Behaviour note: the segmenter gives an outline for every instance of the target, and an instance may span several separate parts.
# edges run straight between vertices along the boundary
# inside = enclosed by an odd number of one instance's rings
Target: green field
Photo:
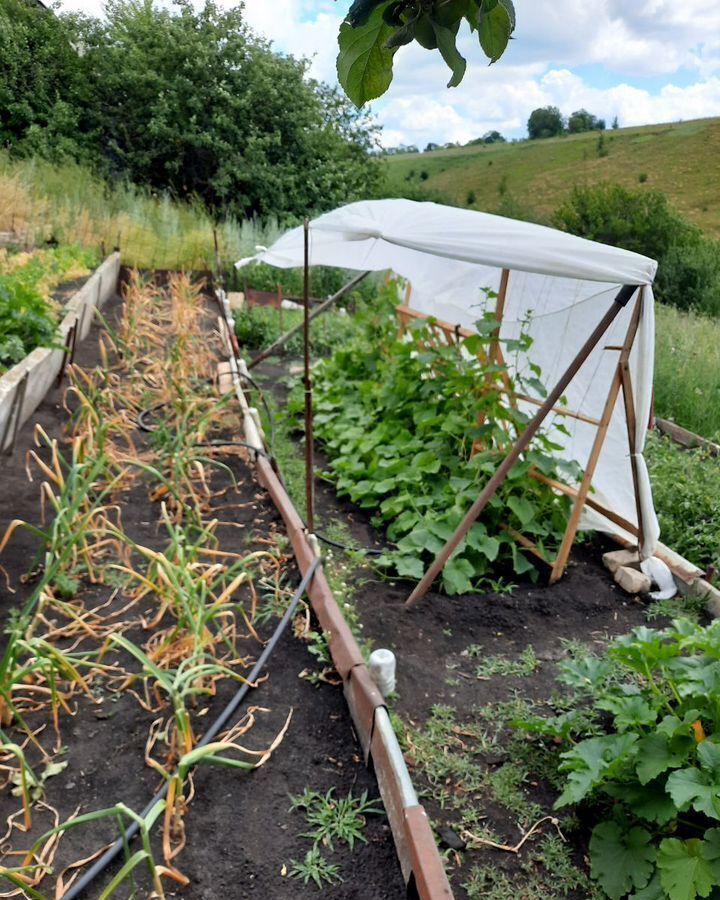
[[[656,125],[605,131],[604,136],[605,157],[598,157],[598,132],[506,144],[484,145],[387,157],[387,186],[390,193],[415,197],[422,189],[455,204],[488,211],[495,211],[513,201],[536,218],[542,219],[552,214],[574,185],[587,185],[610,180],[629,188],[663,191],[679,212],[711,236],[720,237],[720,117],[664,125]],[[469,191],[475,194],[475,204],[467,203]]]

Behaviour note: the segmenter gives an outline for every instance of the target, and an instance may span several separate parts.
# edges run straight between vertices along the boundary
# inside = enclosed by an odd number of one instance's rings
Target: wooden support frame
[[[636,450],[636,419],[629,366],[629,359],[640,322],[644,290],[640,289],[623,344],[603,346],[603,350],[620,352],[618,363],[610,386],[601,418],[594,418],[568,408],[556,405],[551,410],[555,414],[573,418],[598,428],[581,482],[575,488],[541,474],[537,469],[530,470],[530,476],[573,499],[573,505],[562,543],[555,559],[550,559],[527,537],[509,526],[503,526],[504,530],[523,547],[551,568],[550,583],[554,583],[562,577],[576,536],[583,507],[588,506],[636,538],[642,545],[643,533]],[[621,391],[625,407],[633,482],[639,527],[590,497],[590,488],[617,401]],[[450,335],[471,336],[473,332],[438,320],[435,324],[436,330],[441,330],[449,341]],[[542,408],[544,402],[513,390],[509,385],[502,390],[514,401],[521,401]],[[499,294],[497,315],[500,323],[503,317],[508,280],[508,270],[504,270]],[[403,331],[409,318],[428,318],[425,314],[402,306],[397,308]],[[499,363],[503,362],[502,350],[499,343],[493,346],[489,359]],[[500,324],[494,334],[499,337]],[[477,424],[482,424],[482,415]]]
[[[639,289],[630,324],[607,399],[601,423],[606,419],[605,427],[598,426],[599,435],[594,442],[588,466],[592,471],[582,480],[587,482],[586,490],[579,489],[561,552],[567,542],[567,552],[562,560],[560,556],[553,564],[553,570],[563,571],[579,521],[580,512],[589,491],[590,483],[607,431],[619,390],[630,393],[629,357],[638,328],[642,310],[643,290],[641,285],[626,285],[621,288],[612,304],[563,374],[538,411],[472,505],[453,535],[446,543],[406,602],[407,608],[415,605],[424,595],[507,475],[545,419],[549,415],[567,387],[617,316]],[[628,423],[628,435],[632,453],[635,446],[635,423],[634,415]],[[633,467],[633,474],[636,500],[640,509],[637,467]],[[642,531],[641,519],[638,531]],[[567,538],[571,530],[573,538]]]
[[[588,498],[592,481],[601,453],[619,394],[622,389],[625,404],[634,488],[638,513],[639,530],[639,542],[642,542],[642,516],[640,508],[637,465],[636,460],[633,456],[635,452],[635,433],[636,423],[629,371],[629,358],[638,329],[642,311],[643,289],[638,295],[622,347],[606,347],[605,350],[620,350],[620,355],[610,386],[605,404],[581,483],[578,488],[569,520],[557,557],[553,563],[550,579],[551,585],[559,580],[563,575],[578,528],[582,510]],[[628,415],[628,408],[632,409],[632,415]]]

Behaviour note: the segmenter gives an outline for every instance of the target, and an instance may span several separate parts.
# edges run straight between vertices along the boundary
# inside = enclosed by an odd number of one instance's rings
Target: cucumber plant
[[[528,421],[527,414],[507,398],[511,392],[545,394],[538,366],[521,364],[532,344],[526,333],[516,340],[502,341],[506,354],[517,354],[515,375],[499,354],[487,352],[497,344],[497,321],[491,314],[477,323],[478,332],[458,345],[439,345],[432,331],[433,319],[415,320],[404,337],[397,337],[390,321],[319,365],[317,372],[315,430],[331,459],[328,475],[340,492],[371,512],[374,525],[385,528],[388,539],[396,545],[380,558],[380,565],[401,576],[417,579],[447,540]],[[513,530],[527,535],[548,558],[563,537],[570,501],[528,475],[532,467],[555,479],[577,479],[578,467],[557,458],[559,448],[550,431],[540,431],[443,570],[442,586],[451,595],[482,587],[495,573],[537,576],[536,559],[515,542]],[[292,408],[299,411],[300,397],[296,395]]]

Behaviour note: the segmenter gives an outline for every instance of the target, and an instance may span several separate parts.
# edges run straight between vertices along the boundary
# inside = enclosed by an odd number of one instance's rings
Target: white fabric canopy
[[[542,368],[542,381],[550,390],[607,310],[622,285],[643,285],[642,316],[630,359],[637,424],[636,437],[644,533],[643,556],[652,555],[660,534],[648,474],[641,454],[651,410],[654,348],[654,300],[651,286],[658,264],[639,254],[589,241],[550,228],[473,211],[399,199],[355,202],[319,217],[310,223],[310,264],[376,271],[390,269],[411,282],[410,305],[420,312],[470,328],[495,301],[487,299],[486,288],[497,293],[503,268],[510,270],[500,338],[516,337],[524,326],[534,340],[527,358]],[[633,524],[638,525],[624,407],[620,398],[615,406],[606,439],[592,483],[594,498]],[[568,408],[592,419],[600,419],[617,365],[619,346],[623,343],[635,302],[635,297],[620,314],[567,389]],[[578,419],[558,416],[547,420],[565,425],[570,435],[553,430],[551,437],[564,448],[560,455],[585,467],[597,428]],[[301,226],[285,233],[272,247],[237,263],[239,267],[258,260],[284,269],[304,264],[304,235]],[[586,507],[581,526],[617,533],[622,529]],[[527,371],[527,359],[513,354],[507,361],[512,371]]]

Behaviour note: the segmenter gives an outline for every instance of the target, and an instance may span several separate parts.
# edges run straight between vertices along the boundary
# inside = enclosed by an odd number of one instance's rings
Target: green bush
[[[720,316],[720,242],[711,239],[703,238],[696,242],[672,245],[665,256],[658,271],[658,296],[680,309],[693,309],[711,316]]]
[[[720,321],[691,311],[685,312],[660,304],[656,310],[655,408],[658,415],[672,420],[706,438],[720,442]]]
[[[49,296],[49,291],[67,277],[72,279],[88,271],[89,267],[94,264],[94,254],[72,247],[60,247],[34,252],[23,265],[15,266],[8,262],[14,258],[4,255],[0,260],[0,374],[7,368],[17,363],[39,346],[51,346],[54,340],[57,323],[56,309]]]
[[[242,308],[235,316],[235,331],[241,348],[256,349],[260,350],[267,347],[283,334],[302,321],[303,317],[302,311],[282,310],[282,328],[280,311],[272,307],[255,306]],[[310,348],[314,358],[328,356],[351,339],[354,333],[354,324],[351,316],[330,311],[323,314],[311,323],[311,333]],[[292,356],[300,356],[303,351],[303,334],[300,330],[284,345],[284,349],[279,352]]]
[[[646,457],[653,487],[653,496],[660,523],[662,541],[702,569],[714,568],[720,572],[720,460],[701,449],[683,450],[669,438],[649,433],[646,451]]]
[[[693,308],[714,315],[720,314],[720,242],[704,238],[697,227],[687,222],[669,206],[666,196],[658,191],[632,191],[616,184],[606,183],[591,187],[575,187],[566,202],[559,207],[553,218],[554,225],[570,233],[637,252],[655,259],[659,265],[655,285],[655,293],[658,299],[683,309]]]
[[[670,207],[664,194],[654,191],[631,191],[617,184],[604,183],[590,187],[574,187],[568,199],[557,210],[553,218],[556,227],[577,235],[637,252],[651,257],[661,262],[671,247],[677,244],[685,245],[699,242],[700,230],[686,222]]]

